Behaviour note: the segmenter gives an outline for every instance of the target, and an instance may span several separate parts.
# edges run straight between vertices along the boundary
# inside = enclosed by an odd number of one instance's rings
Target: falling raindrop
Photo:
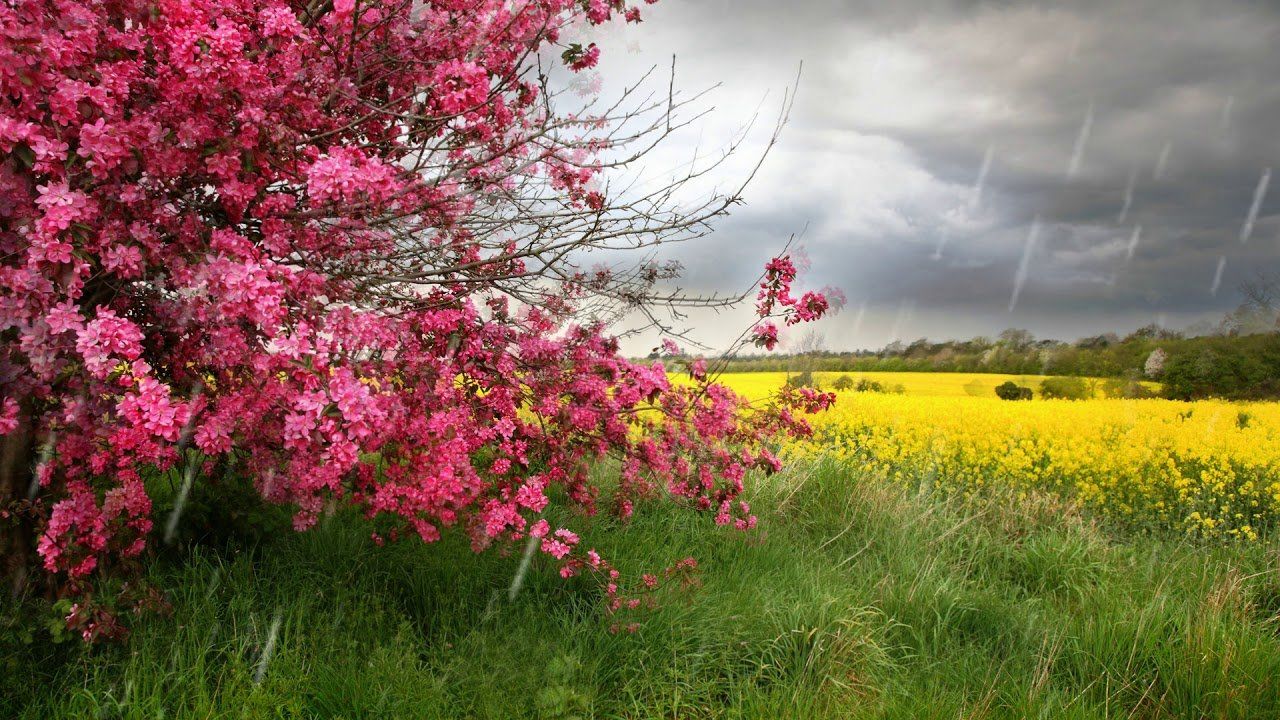
[[[866,312],[867,304],[864,300],[860,305],[853,321],[852,333],[853,337],[857,337],[859,335]]]
[[[1067,178],[1072,180],[1079,171],[1085,148],[1089,138],[1094,118],[1094,105],[1091,100],[1088,107],[1074,146],[1067,172]]]
[[[508,597],[509,601],[514,601],[521,589],[526,575],[534,554],[538,546],[539,539],[531,534],[528,538],[523,552],[522,557],[508,590]]]
[[[177,447],[180,454],[187,446],[193,433],[196,421],[196,414],[193,410],[189,415],[187,420],[182,430]],[[205,389],[203,381],[197,381],[188,397],[188,407],[193,409]]]
[[[11,601],[17,601],[22,595],[26,587],[26,582],[27,571],[25,565],[20,565],[13,574],[10,597]]]
[[[219,585],[221,580],[221,566],[214,566],[210,578],[206,591],[205,599],[208,600],[212,597]]]
[[[1166,142],[1162,148],[1157,159],[1153,172],[1153,179],[1158,180],[1164,179],[1167,168],[1172,147],[1171,142]]]
[[[1015,276],[1013,289],[1008,308],[1008,312],[1012,312],[1016,306],[1027,278],[1030,260],[1040,232],[1041,219],[1038,214],[1034,219],[1026,240],[1023,253]]]
[[[892,343],[901,340],[901,328],[906,325],[914,309],[914,302],[907,300],[900,301],[900,304],[889,332],[889,342]]]
[[[1212,296],[1216,296],[1221,284],[1226,262],[1225,256],[1220,256],[1215,273],[1210,292]]]
[[[188,460],[184,474],[183,483],[174,501],[174,505],[166,524],[164,540],[167,544],[172,542],[189,493],[192,485],[197,464]]]
[[[277,609],[273,618],[269,631],[267,641],[262,654],[259,660],[255,673],[254,680],[255,684],[260,684],[264,678],[266,671],[275,649],[282,620],[281,611]]]
[[[27,496],[28,500],[34,500],[39,491],[41,477],[45,474],[49,465],[56,442],[57,435],[56,431],[51,430],[44,444],[42,445],[39,457],[29,486]]]
[[[969,208],[972,210],[977,209],[980,205],[987,178],[994,158],[994,146],[988,145],[985,151],[978,175],[970,194]]]
[[[1139,224],[1135,226],[1130,237],[1126,253],[1126,261],[1130,261],[1134,257],[1142,232],[1142,225]]]
[[[1270,182],[1271,168],[1266,168],[1263,172],[1255,189],[1250,209],[1240,233],[1240,243],[1246,243],[1250,238]]]
[[[1137,175],[1136,168],[1131,170],[1124,191],[1122,205],[1117,222],[1123,224],[1126,220],[1132,205]]]
[[[264,479],[261,485],[261,493],[264,498],[271,499],[274,491],[276,475],[274,468],[267,468]]]

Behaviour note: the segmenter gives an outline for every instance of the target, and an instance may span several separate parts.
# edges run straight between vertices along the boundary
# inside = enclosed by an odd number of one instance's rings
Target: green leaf
[[[33,167],[36,158],[32,149],[24,143],[18,143],[14,148],[13,153],[24,166],[25,168],[29,169]]]

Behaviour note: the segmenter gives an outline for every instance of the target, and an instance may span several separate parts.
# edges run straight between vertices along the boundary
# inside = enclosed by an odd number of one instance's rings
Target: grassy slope
[[[215,556],[205,550],[180,567],[157,566],[153,573],[174,599],[174,616],[145,622],[127,647],[102,648],[70,660],[50,676],[22,681],[25,717],[541,717],[600,717],[903,718],[1280,717],[1280,584],[1275,571],[1276,544],[1203,548],[1176,542],[1111,536],[1055,501],[962,506],[850,476],[841,467],[818,467],[761,481],[754,491],[762,528],[750,536],[711,527],[705,518],[652,506],[625,528],[602,520],[584,534],[627,569],[654,569],[691,553],[702,563],[702,588],[668,598],[635,635],[613,635],[589,589],[537,570],[513,603],[503,594],[519,558],[473,554],[456,538],[431,549],[412,542],[376,549],[358,520],[336,517],[309,534],[283,537],[254,555]],[[278,645],[260,686],[252,681],[273,614],[282,616]]]

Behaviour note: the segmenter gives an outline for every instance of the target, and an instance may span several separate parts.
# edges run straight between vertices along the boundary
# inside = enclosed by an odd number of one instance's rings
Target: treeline
[[[1280,399],[1280,276],[1259,274],[1257,280],[1239,286],[1244,301],[1215,325],[1207,324],[1183,333],[1152,324],[1123,337],[1112,333],[1083,338],[1073,342],[1035,338],[1031,332],[1019,329],[1004,330],[997,338],[977,337],[965,340],[894,342],[881,349],[839,352],[826,350],[822,336],[812,332],[800,338],[792,353],[737,356],[724,362],[726,372],[784,372],[801,374],[871,372],[942,372],[1053,376],[1103,379],[1108,382],[1089,384],[1089,392],[1115,397],[1142,396],[1141,380],[1158,380],[1166,397],[1185,400],[1213,397],[1235,400]]]
[[[878,351],[834,352],[819,350],[801,354],[738,357],[728,362],[728,372],[778,371],[803,372],[970,372],[1105,378],[1129,381],[1144,379],[1159,380],[1165,396],[1178,399],[1213,397],[1242,400],[1280,398],[1280,334],[1274,332],[1254,334],[1220,334],[1189,337],[1151,325],[1124,337],[1109,334],[1081,339],[1073,343],[1035,339],[1028,331],[1007,330],[994,340],[982,337],[959,341],[932,342],[922,339],[909,344],[893,343]]]

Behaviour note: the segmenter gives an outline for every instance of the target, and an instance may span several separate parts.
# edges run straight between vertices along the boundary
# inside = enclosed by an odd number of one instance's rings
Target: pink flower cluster
[[[789,256],[784,255],[771,259],[766,265],[765,274],[758,288],[756,307],[758,317],[763,319],[777,317],[781,318],[786,326],[819,320],[832,310],[832,305],[828,297],[829,291],[818,292],[806,291],[798,299],[792,296],[792,286],[797,276],[797,268]],[[772,351],[779,342],[778,329],[774,323],[764,320],[752,328],[752,338],[755,345]]]
[[[391,197],[400,187],[394,169],[375,158],[371,158],[358,150],[338,147],[333,149],[313,162],[306,170],[307,186],[310,197],[319,202],[356,202],[364,200],[379,202]]]

